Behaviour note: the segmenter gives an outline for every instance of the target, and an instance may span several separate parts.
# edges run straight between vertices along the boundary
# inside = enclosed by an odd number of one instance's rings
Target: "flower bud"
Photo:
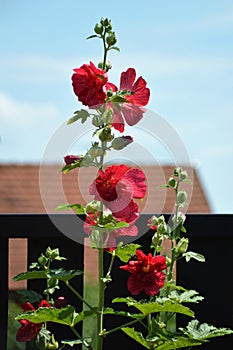
[[[181,192],[180,190],[177,194],[177,200],[178,204],[182,205],[183,204],[184,204],[187,198],[187,194],[183,189]]]
[[[181,167],[176,167],[174,170],[173,175],[175,176],[179,176],[180,172],[182,171]]]
[[[116,44],[117,40],[114,32],[110,32],[106,38],[106,41],[109,46],[112,46]]]
[[[188,171],[181,171],[179,178],[181,182],[182,181],[186,179],[187,179],[187,175],[188,177],[187,172]]]
[[[105,68],[104,66],[104,62],[103,61],[99,62],[98,67],[98,68],[103,69],[107,72],[112,68],[112,66],[110,62],[110,61],[107,60],[105,64]]]
[[[182,212],[178,212],[177,217],[177,221],[178,225],[183,225],[186,219],[186,217]]]
[[[94,28],[95,33],[101,35],[103,31],[103,26],[99,23],[97,23]]]
[[[123,137],[119,137],[115,138],[112,142],[112,145],[111,145],[113,149],[118,150],[120,150],[124,148],[128,145],[133,142],[133,138],[130,136],[121,136]]]
[[[93,120],[92,118],[92,123],[95,127],[99,127],[99,126],[103,125],[103,122],[101,118],[99,117],[101,116],[94,115]]]
[[[167,226],[165,222],[158,224],[157,228],[157,232],[161,235],[164,235],[167,231]]]
[[[105,127],[101,132],[99,136],[99,138],[102,142],[106,141],[110,141],[112,140],[114,136],[111,133],[111,128],[109,127]]]
[[[48,260],[42,253],[41,255],[38,259],[38,263],[43,266],[45,266],[48,261]]]
[[[108,18],[101,18],[100,24],[101,23],[104,27],[105,25],[105,27],[109,25],[109,21]]]
[[[67,165],[75,163],[81,161],[82,158],[80,156],[72,155],[68,155],[64,157],[64,160],[66,164]]]
[[[152,244],[156,247],[160,242],[161,244],[161,238],[158,233],[155,233],[152,238]]]
[[[65,297],[60,296],[60,297],[57,298],[54,303],[54,307],[58,309],[60,309],[66,306],[67,305],[67,301]]]
[[[182,254],[186,252],[188,248],[189,240],[190,239],[186,238],[182,237],[179,241],[176,247],[176,249],[177,253]]]
[[[156,227],[158,223],[158,219],[154,214],[149,220],[148,218],[147,227],[148,225],[151,230],[156,230]]]
[[[168,185],[173,188],[175,188],[176,184],[176,180],[172,177],[170,177],[168,181]]]

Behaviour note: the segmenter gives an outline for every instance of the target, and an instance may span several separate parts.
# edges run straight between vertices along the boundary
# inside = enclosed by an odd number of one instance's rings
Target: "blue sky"
[[[0,162],[40,163],[45,148],[55,130],[71,116],[73,111],[80,107],[73,93],[70,78],[72,73],[72,69],[90,61],[97,63],[102,59],[102,47],[98,40],[84,40],[92,32],[94,24],[102,17],[108,17],[112,19],[121,52],[112,52],[110,58],[113,68],[109,75],[112,82],[118,84],[120,73],[128,67],[135,67],[139,75],[144,76],[151,90],[151,97],[148,108],[162,115],[173,127],[183,141],[192,163],[196,167],[214,212],[233,213],[233,188],[232,184],[233,162],[233,143],[232,139],[233,119],[233,2],[224,0],[187,0],[148,1],[140,2],[120,0],[116,2],[104,1],[53,1],[0,0],[0,33],[1,38],[0,51]],[[169,161],[163,153],[159,154],[159,148],[155,151],[157,161],[165,163]]]

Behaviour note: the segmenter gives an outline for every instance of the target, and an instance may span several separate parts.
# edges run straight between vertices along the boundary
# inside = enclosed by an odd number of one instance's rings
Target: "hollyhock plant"
[[[21,326],[16,337],[18,341],[35,341],[35,345],[39,350],[72,348],[98,350],[106,349],[105,339],[113,333],[121,331],[145,348],[151,350],[189,349],[204,344],[213,337],[233,333],[230,329],[211,326],[194,319],[182,328],[176,329],[176,315],[195,318],[194,312],[183,303],[199,303],[204,298],[194,290],[188,290],[182,286],[176,285],[175,274],[176,262],[183,258],[188,262],[191,258],[204,263],[204,255],[188,250],[189,240],[185,235],[185,216],[182,212],[187,200],[187,194],[182,187],[185,182],[190,182],[187,176],[187,172],[180,167],[176,167],[167,182],[163,187],[173,192],[175,200],[174,211],[168,224],[162,214],[158,217],[154,215],[145,223],[141,219],[139,227],[140,209],[138,202],[146,198],[147,186],[146,176],[141,168],[124,164],[106,166],[106,154],[127,148],[129,157],[135,139],[129,135],[115,135],[123,132],[126,124],[133,126],[139,122],[143,116],[150,96],[150,91],[144,78],[136,78],[135,68],[129,68],[121,73],[119,88],[109,81],[107,72],[113,67],[107,60],[108,51],[118,50],[116,36],[109,19],[103,18],[94,26],[94,34],[87,39],[97,38],[102,41],[104,50],[103,59],[98,65],[91,62],[75,69],[72,78],[73,91],[82,105],[91,108],[76,111],[68,121],[68,126],[78,121],[82,124],[89,120],[93,128],[91,145],[84,155],[66,155],[64,159],[65,165],[61,168],[64,174],[78,167],[95,167],[97,176],[89,182],[89,193],[94,199],[85,204],[61,204],[56,210],[71,209],[76,213],[71,217],[81,223],[83,232],[78,228],[77,237],[88,238],[90,248],[96,249],[98,262],[97,291],[91,286],[96,296],[95,300],[87,300],[78,287],[85,284],[85,278],[80,281],[70,281],[82,276],[83,271],[74,268],[68,270],[58,265],[67,259],[61,256],[58,248],[53,249],[49,247],[29,266],[29,270],[16,276],[14,281],[38,279],[44,280],[45,288],[41,295],[34,291],[26,291],[28,302],[24,303],[22,313],[16,317]],[[57,341],[49,326],[52,322],[69,328],[70,338]],[[106,292],[116,276],[115,272],[122,273],[122,277],[112,284],[115,294],[117,285],[121,284],[121,295],[111,300],[105,298]],[[70,306],[64,297],[60,297],[54,301],[56,293],[62,286],[79,301]],[[94,320],[93,327],[88,323],[88,337],[84,331],[81,335],[79,323]],[[146,237],[139,237],[143,223]],[[125,304],[124,309],[116,307],[117,303]],[[118,343],[123,348],[129,348],[128,344]],[[130,274],[126,283],[124,279],[126,272]],[[34,307],[35,298],[41,301]],[[116,322],[111,323],[110,318],[116,318]],[[171,249],[167,252],[168,242]],[[128,305],[130,310],[124,310]],[[75,246],[71,243],[72,251]]]

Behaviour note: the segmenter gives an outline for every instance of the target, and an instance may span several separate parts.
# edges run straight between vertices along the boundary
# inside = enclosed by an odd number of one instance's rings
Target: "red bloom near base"
[[[128,280],[127,285],[129,291],[132,295],[136,295],[144,291],[148,295],[152,296],[157,294],[164,285],[165,275],[162,271],[166,268],[166,258],[160,255],[153,257],[151,253],[146,255],[140,250],[136,250],[137,261],[132,260],[127,263],[129,264],[119,267],[122,269],[130,272],[131,274]]]
[[[23,342],[30,341],[36,337],[39,332],[42,325],[42,323],[34,323],[28,320],[24,319],[19,321],[21,325],[21,326],[18,330],[16,337],[17,342]],[[27,302],[22,305],[22,307],[24,312],[29,311],[35,311],[34,307],[31,303]],[[45,300],[41,300],[41,301],[38,306],[38,308],[43,307],[50,307],[50,304]]]

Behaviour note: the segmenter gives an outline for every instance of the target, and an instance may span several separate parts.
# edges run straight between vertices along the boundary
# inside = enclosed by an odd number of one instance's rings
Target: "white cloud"
[[[27,125],[25,124],[34,125],[40,123],[42,121],[54,119],[60,115],[58,108],[52,104],[47,103],[39,104],[34,104],[30,102],[16,100],[9,96],[4,93],[0,92],[0,121],[9,124],[15,123],[17,125]]]

